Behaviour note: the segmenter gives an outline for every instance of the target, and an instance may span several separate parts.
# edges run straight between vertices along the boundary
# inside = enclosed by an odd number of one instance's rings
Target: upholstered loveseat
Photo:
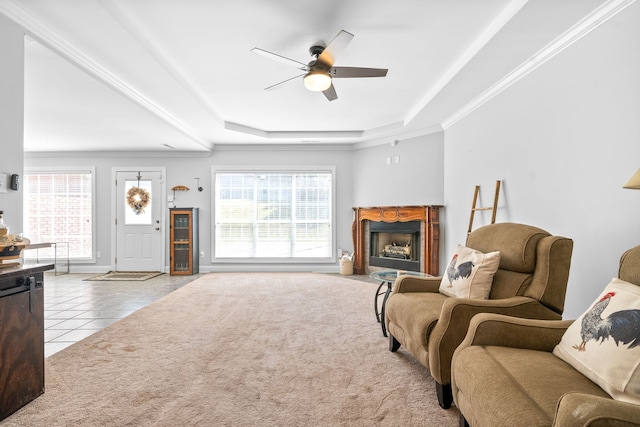
[[[603,293],[576,323],[569,321],[540,320],[516,318],[495,314],[478,314],[472,319],[467,336],[455,352],[452,361],[452,387],[455,404],[461,410],[461,424],[474,427],[529,426],[545,426],[566,427],[581,426],[604,427],[640,426],[640,404],[629,403],[628,396],[616,401],[595,382],[602,383],[602,377],[595,370],[620,369],[620,360],[615,358],[617,354],[629,354],[635,367],[624,373],[626,383],[625,390],[635,390],[635,401],[639,401],[640,373],[638,365],[640,351],[638,314],[640,287],[640,245],[624,253],[620,261],[618,278],[626,283],[628,289],[633,288],[635,299],[627,311],[636,311],[635,325],[627,329],[628,335],[622,338],[613,335],[609,316],[621,308],[597,310],[597,306],[616,293],[623,305],[633,299],[620,292],[606,292],[617,279],[612,280]],[[596,356],[595,365],[589,366],[573,362],[590,352]],[[588,330],[599,321],[608,321],[607,329],[598,329],[597,334],[589,335]],[[568,361],[558,350],[567,336],[571,337],[564,353],[570,353]],[[566,331],[572,324],[578,335],[574,337]],[[607,377],[604,387],[614,383]],[[585,321],[587,314],[595,315]]]
[[[439,277],[427,278],[405,275],[398,278],[386,304],[385,313],[390,351],[395,352],[402,345],[422,364],[430,369],[431,374],[435,380],[439,404],[444,408],[450,408],[452,401],[450,379],[451,359],[455,350],[465,337],[471,318],[476,314],[486,312],[499,313],[517,317],[561,320],[572,253],[573,241],[567,237],[554,236],[542,229],[528,225],[513,223],[498,223],[477,228],[467,237],[466,246],[482,253],[499,252],[500,258],[487,299],[454,298],[439,292],[441,281]]]

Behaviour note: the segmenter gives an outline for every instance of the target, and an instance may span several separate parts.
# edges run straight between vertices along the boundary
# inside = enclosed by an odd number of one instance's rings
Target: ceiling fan
[[[388,69],[334,66],[336,57],[348,46],[354,35],[342,29],[327,46],[315,45],[310,48],[309,52],[313,59],[307,64],[255,47],[251,51],[261,55],[295,67],[304,73],[265,88],[265,90],[275,89],[298,78],[303,77],[305,87],[310,90],[322,92],[330,102],[338,98],[332,82],[332,78],[385,77]]]

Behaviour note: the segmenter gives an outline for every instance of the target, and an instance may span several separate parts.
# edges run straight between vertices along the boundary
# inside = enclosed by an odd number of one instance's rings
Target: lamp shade
[[[640,170],[639,168],[636,172],[628,181],[623,187],[623,188],[630,189],[640,189]]]
[[[320,71],[311,71],[304,76],[304,84],[307,89],[311,91],[315,91],[320,92],[327,90],[331,85],[332,80],[330,75],[328,73]]]

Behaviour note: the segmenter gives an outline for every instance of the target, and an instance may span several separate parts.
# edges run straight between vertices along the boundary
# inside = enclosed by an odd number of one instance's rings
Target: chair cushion
[[[478,299],[488,299],[491,289],[493,279],[500,262],[500,252],[495,251],[486,254],[481,252],[458,244],[444,275],[443,275],[439,291],[447,296],[454,297]]]
[[[426,348],[429,336],[433,328],[437,322],[441,314],[442,306],[447,297],[441,294],[433,292],[410,292],[408,293],[392,293],[386,304],[385,312],[389,323],[396,325],[403,330],[405,336],[411,339],[414,344]],[[403,343],[406,347],[409,345],[405,342]]]
[[[565,362],[548,352],[506,347],[488,346],[470,346],[456,353],[453,371],[456,390],[456,403],[471,423],[482,426],[551,425],[553,420],[557,403],[563,394],[571,392],[581,392],[606,397],[606,393],[592,382]]]
[[[470,233],[467,239],[466,246],[480,251],[486,253],[494,251],[501,251],[500,269],[503,269],[523,273],[533,273],[536,267],[537,252],[536,251],[539,241],[545,237],[550,236],[548,232],[539,228],[523,224],[511,223],[498,223],[484,226],[477,229]]]
[[[615,399],[631,403],[640,404],[640,286],[617,279],[612,279],[594,303],[568,328],[561,341],[554,350],[554,354],[561,358],[601,387]]]
[[[506,270],[498,269],[494,276],[489,299],[498,299],[509,298],[515,296],[520,296],[524,295],[526,290],[532,282],[532,274],[520,273]]]

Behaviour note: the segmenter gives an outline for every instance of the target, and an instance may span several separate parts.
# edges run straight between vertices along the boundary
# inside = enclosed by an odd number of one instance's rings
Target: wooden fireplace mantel
[[[365,241],[366,237],[364,221],[383,222],[397,222],[420,221],[425,225],[424,230],[423,247],[424,261],[420,271],[437,276],[439,272],[439,242],[440,238],[439,221],[439,206],[430,205],[422,206],[401,206],[379,207],[354,207],[354,220],[352,228],[354,247],[354,274],[366,274],[365,267]]]

